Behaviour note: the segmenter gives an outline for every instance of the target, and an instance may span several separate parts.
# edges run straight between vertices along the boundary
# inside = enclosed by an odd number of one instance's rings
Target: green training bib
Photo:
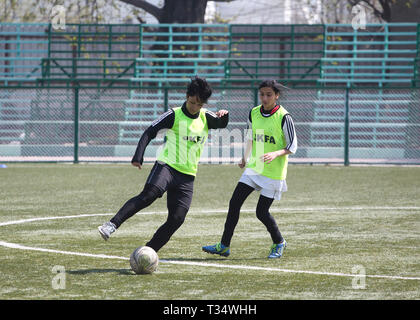
[[[174,126],[166,132],[166,144],[156,160],[164,162],[178,171],[186,174],[195,176],[196,175],[201,154],[208,136],[208,126],[205,114],[206,110],[202,108],[197,119],[193,119],[184,114],[181,107],[173,108],[175,115]]]
[[[261,105],[253,108],[251,112],[252,130],[252,137],[253,143],[252,152],[247,167],[252,169],[259,174],[275,180],[282,180],[286,179],[287,173],[288,155],[275,158],[271,163],[267,164],[260,160],[260,157],[267,153],[280,150],[285,148],[286,142],[282,128],[282,122],[284,115],[288,114],[287,110],[281,107],[273,114],[267,117],[263,116],[260,111]]]

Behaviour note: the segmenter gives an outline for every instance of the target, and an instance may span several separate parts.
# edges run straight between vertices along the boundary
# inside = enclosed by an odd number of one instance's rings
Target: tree
[[[392,0],[377,0],[379,1],[373,0],[349,0],[350,5],[353,6],[360,4],[364,5],[371,9],[376,17],[381,18],[379,19],[386,22],[390,22],[391,18],[391,4]]]
[[[361,4],[366,6],[372,10],[374,15],[382,21],[387,22],[420,22],[420,0],[348,0],[350,5],[355,6],[353,5]]]
[[[0,22],[6,22],[23,23],[27,22],[36,23],[47,23],[51,21],[52,8],[57,5],[63,6],[65,10],[66,23],[90,23],[94,24],[111,23],[135,23],[144,21],[145,12],[132,6],[123,4],[117,0],[29,0],[0,0]]]
[[[119,0],[125,3],[130,4],[136,7],[144,10],[155,17],[159,23],[204,23],[204,18],[208,0],[165,0],[162,9],[144,0]],[[230,2],[235,0],[211,0],[215,2]]]

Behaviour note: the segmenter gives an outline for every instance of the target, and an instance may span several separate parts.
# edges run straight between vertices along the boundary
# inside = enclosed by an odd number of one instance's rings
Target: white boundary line
[[[236,265],[220,264],[199,262],[179,261],[161,259],[160,262],[182,265],[209,267],[219,268],[248,270],[269,271],[291,273],[309,274],[331,276],[350,277],[352,278],[361,276],[357,274],[334,273],[330,272],[305,271],[303,270],[295,270],[265,267]],[[37,251],[51,253],[89,257],[107,259],[130,260],[126,257],[100,254],[94,254],[66,251],[33,247],[25,246],[17,244],[0,241],[0,246],[15,249]],[[365,275],[366,277],[375,278],[379,278],[397,280],[420,280],[420,277],[405,277],[399,276],[377,275]]]
[[[252,266],[237,265],[219,264],[200,262],[179,261],[160,259],[161,262],[173,264],[184,265],[207,267],[233,269],[252,270],[276,272],[293,273],[319,275],[332,276],[349,277],[353,278],[362,276],[357,274],[351,274],[328,272],[298,270],[294,270],[277,268]],[[59,250],[31,247],[13,243],[6,242],[0,240],[0,246],[14,249],[35,251],[80,256],[107,259],[129,260],[125,257],[101,254],[94,254]],[[0,223],[1,226],[20,224],[29,222],[62,219],[67,219],[88,217],[99,216],[112,215],[112,213],[101,213],[99,214],[88,214],[64,216],[35,218],[18,220]],[[420,280],[420,277],[409,277],[382,275],[364,275],[365,277],[372,278],[377,278],[397,280]],[[205,210],[197,212],[223,212],[224,210]],[[143,212],[138,214],[146,214],[167,213],[162,211],[163,212]],[[307,208],[307,210],[318,211],[324,210],[327,208],[321,208],[317,209],[313,208]],[[416,207],[397,207],[400,209],[419,209]],[[393,209],[395,210],[398,208],[389,207],[389,209]],[[353,206],[348,209],[353,211]],[[381,207],[383,209],[388,207]]]
[[[275,208],[271,208],[270,212],[276,213],[289,212],[309,212],[332,211],[352,211],[375,210],[419,210],[420,212],[420,207],[412,206],[402,207],[393,207],[385,206],[381,207],[377,206],[371,206],[373,207],[365,206],[366,207],[360,206],[362,207],[319,207]],[[33,218],[11,221],[5,222],[1,222],[0,226],[12,225],[25,223],[39,221],[65,219],[88,217],[97,216],[102,216],[113,215],[116,213],[100,213],[98,214],[87,214],[64,216]],[[227,212],[227,207],[222,209],[196,210],[189,211],[190,214],[199,214],[220,213]],[[142,211],[135,215],[167,214],[167,211],[156,211],[152,212]],[[241,209],[241,212],[250,213],[255,212],[255,209]]]

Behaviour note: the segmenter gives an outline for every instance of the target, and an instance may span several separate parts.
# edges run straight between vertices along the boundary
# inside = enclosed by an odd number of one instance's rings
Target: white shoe
[[[97,228],[102,237],[105,241],[108,240],[111,234],[116,231],[116,226],[111,222],[107,222]]]

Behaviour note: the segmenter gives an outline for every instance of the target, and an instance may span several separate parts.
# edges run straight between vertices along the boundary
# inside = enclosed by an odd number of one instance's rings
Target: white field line
[[[283,269],[277,268],[266,267],[220,264],[199,262],[179,261],[161,259],[160,262],[172,264],[206,267],[230,269],[253,270],[259,271],[282,272],[287,273],[306,274],[330,276],[351,277],[361,277],[357,274],[351,274],[327,272]],[[82,256],[96,258],[109,259],[130,260],[126,257],[100,254],[93,254],[58,250],[41,248],[25,246],[17,244],[0,241],[0,246],[14,249],[54,253],[69,255]],[[397,280],[420,280],[420,277],[405,277],[399,276],[377,275],[365,275],[366,277],[373,278],[377,278]]]
[[[276,213],[287,212],[310,212],[333,211],[352,211],[375,210],[420,210],[420,207],[412,206],[402,207],[378,206],[362,206],[358,207],[308,207],[286,208],[271,208],[270,212]],[[87,214],[64,216],[33,218],[12,221],[4,222],[0,223],[0,227],[2,226],[19,224],[38,221],[53,220],[62,219],[81,218],[85,217],[102,216],[113,215],[116,213],[101,213],[97,214]],[[221,213],[228,212],[227,208],[222,208],[220,209],[198,210],[192,210],[188,212],[191,214],[198,214]],[[141,211],[135,215],[167,214],[167,211]],[[256,211],[254,209],[241,209],[241,212],[251,213]]]
[[[200,262],[181,261],[167,260],[163,259],[159,261],[164,263],[195,266],[217,268],[249,270],[279,272],[307,274],[346,277],[356,277],[361,275],[332,272],[297,270],[263,267],[254,266],[234,265],[220,264]],[[123,257],[101,254],[95,254],[80,252],[66,251],[24,246],[19,244],[2,241],[0,241],[0,246],[14,249],[35,251],[88,257],[106,259],[111,259],[128,260],[128,257]],[[16,224],[20,224],[29,222],[50,220],[63,219],[68,219],[89,217],[113,215],[113,213],[98,213],[96,214],[86,214],[66,216],[36,218],[11,221],[0,223],[0,226],[4,226]],[[345,209],[352,210],[375,209],[380,210],[415,210],[420,209],[419,207],[349,207]],[[369,278],[376,278],[398,280],[420,280],[420,277],[410,277],[379,275],[364,275]],[[336,210],[339,208],[297,208],[292,211],[311,211]],[[198,213],[217,213],[225,211],[225,209],[215,209],[211,210],[192,211]],[[163,214],[167,211],[162,211],[160,212],[140,212],[140,214]],[[255,210],[252,209],[244,209],[243,211],[251,212]]]
[[[321,275],[330,276],[352,277],[361,276],[356,274],[352,274],[325,272],[313,271],[297,270],[252,266],[219,264],[210,263],[179,261],[161,259],[161,262],[172,264],[197,266],[218,268],[250,270],[305,274]],[[81,256],[106,259],[113,259],[128,260],[127,257],[99,254],[93,254],[77,252],[41,248],[25,246],[18,244],[0,241],[0,246],[15,249],[37,251],[42,252]],[[67,219],[111,215],[114,213],[102,213],[98,214],[87,214],[66,216],[48,217],[25,219],[0,223],[0,226],[3,226],[38,221],[52,220],[57,219]],[[417,207],[347,207],[348,210],[374,209],[383,210],[393,209],[391,210],[420,209]],[[420,280],[420,277],[409,277],[382,275],[365,275],[366,277],[399,280]],[[319,211],[329,209],[333,210],[338,208],[301,208],[294,210]],[[212,210],[192,211],[195,212],[202,213],[217,212],[217,213],[225,211],[224,209],[216,210]],[[167,212],[165,210],[160,212],[142,212],[139,214],[162,214]],[[251,212],[251,209],[244,210],[245,211]]]
[[[6,247],[8,248],[24,250],[35,251],[51,253],[55,253],[69,255],[81,256],[97,258],[110,259],[116,259],[129,260],[129,258],[117,256],[100,254],[94,254],[75,252],[50,249],[41,248],[35,247],[31,247],[18,244],[1,241],[0,242],[0,246]]]

